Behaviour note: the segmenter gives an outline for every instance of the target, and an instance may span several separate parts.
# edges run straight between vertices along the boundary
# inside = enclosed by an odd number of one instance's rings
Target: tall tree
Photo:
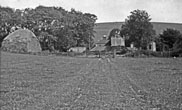
[[[133,42],[136,47],[140,49],[146,49],[149,44],[153,39],[153,37],[155,34],[155,32],[153,28],[153,25],[150,23],[151,19],[149,15],[146,11],[142,10],[137,10],[139,9],[132,11],[130,17],[129,15],[125,21],[125,23],[121,26],[121,30],[124,35],[128,37],[127,42],[133,43],[131,42]]]

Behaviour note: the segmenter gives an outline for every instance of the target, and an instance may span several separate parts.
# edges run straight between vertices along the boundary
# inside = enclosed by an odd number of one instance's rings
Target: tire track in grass
[[[87,74],[82,74],[82,79],[77,86],[78,89],[79,87],[80,92],[72,103],[72,106],[69,108],[71,109],[75,108],[77,106],[81,106],[85,109],[106,109],[111,108],[112,104],[115,99],[114,99],[111,81],[110,81],[105,73],[104,62],[100,59],[98,60],[93,62],[88,65],[86,69],[83,69],[82,73],[86,73]],[[81,103],[83,105],[80,105]]]
[[[97,92],[98,92],[96,96],[101,97],[101,99],[102,100],[94,100],[99,103],[97,106],[93,104],[90,103],[92,102],[87,102],[87,104],[83,105],[86,107],[84,108],[91,107],[97,107],[100,109],[120,109],[125,108],[129,110],[133,108],[131,101],[135,99],[134,95],[133,95],[135,91],[132,91],[129,85],[131,85],[126,80],[127,77],[129,80],[128,76],[123,75],[126,77],[119,79],[121,77],[119,74],[118,69],[114,63],[107,59],[99,59],[99,61],[95,62],[94,61],[94,65],[90,65],[86,70],[87,74],[83,75],[83,76],[87,81],[89,75],[92,76],[93,79],[88,83],[82,84],[87,87],[85,89],[84,87],[79,90],[83,91],[82,90],[85,92],[80,93],[76,99],[75,100],[75,104],[80,99],[85,96],[87,98],[91,95],[95,95],[90,92],[89,88],[94,86],[97,85],[99,87]],[[106,79],[107,83],[108,84],[101,84],[102,81],[96,82],[94,81],[99,80],[104,80],[104,78]],[[97,69],[97,72],[90,71],[90,70],[98,68]],[[100,86],[107,86],[108,90],[105,88],[101,89],[102,87]],[[84,101],[89,101],[92,99],[87,99]],[[72,107],[70,108],[74,108],[74,106],[70,106]],[[104,98],[104,102],[102,99],[102,98]],[[83,78],[82,82],[84,80]],[[74,103],[72,104],[74,105]]]
[[[125,98],[126,98],[126,100],[125,105],[132,106],[131,101],[134,104],[139,102],[142,103],[146,103],[146,99],[147,91],[143,90],[142,88],[137,85],[136,84],[128,75],[126,70],[123,68],[119,68],[117,63],[115,61],[108,59],[107,58],[107,64],[111,66],[110,75],[110,76],[112,80],[116,80],[117,88],[118,86],[118,92],[123,95],[120,95]]]
[[[118,76],[118,71],[117,71],[118,69],[109,58],[107,58],[106,61],[107,67],[110,67],[108,68],[109,74],[107,74],[108,76],[112,81],[114,86],[113,85],[113,89],[115,89],[115,92],[118,94],[115,96],[118,96],[114,99],[116,99],[113,106],[114,109],[124,109],[122,108],[131,109],[129,108],[130,106],[126,104],[130,103],[128,102],[130,98],[129,97],[126,93],[128,92],[127,84],[126,86],[124,83],[124,82],[123,78],[124,80],[123,76],[121,80],[119,74]]]
[[[125,72],[125,73],[127,77],[126,83],[127,81],[129,85],[134,94],[133,93],[134,98],[138,101],[135,103],[140,104],[140,105],[144,110],[144,108],[147,109],[145,108],[157,109],[161,108],[161,109],[165,108],[168,109],[170,108],[168,104],[166,107],[167,102],[166,104],[162,104],[163,103],[162,101],[160,102],[159,102],[160,98],[163,100],[165,98],[163,97],[159,97],[157,96],[159,98],[157,98],[153,96],[152,95],[150,91],[148,91],[144,88],[143,88],[134,81],[130,76],[130,75]],[[118,65],[116,61],[114,61],[112,62]],[[161,107],[158,107],[159,103],[160,103],[161,105]],[[178,108],[180,108],[179,106]]]
[[[79,87],[79,85],[84,79],[85,81],[86,76],[88,73],[88,71],[87,70],[94,65],[94,61],[90,61],[90,62],[83,66],[80,70],[76,72],[74,77],[70,77],[68,82],[63,88],[63,89],[67,89],[68,87],[68,90],[63,92],[62,90],[62,94],[63,93],[67,92],[67,94],[63,95],[63,94],[59,97],[61,98],[65,97],[67,101],[63,101],[59,102],[59,105],[58,103],[57,108],[66,108],[64,109],[68,108],[67,109],[69,108],[70,109],[74,107],[73,105],[75,105],[75,102],[82,97],[82,89],[83,88]]]
[[[94,68],[93,67],[98,64],[94,61],[96,60],[91,61],[88,65],[87,65],[81,69],[78,73],[79,75],[78,77],[80,78],[79,83],[78,81],[76,85],[75,83],[76,91],[79,92],[75,94],[76,96],[73,100],[70,106],[70,109],[79,108],[81,109],[82,107],[82,109],[87,107],[89,106],[89,102],[86,101],[89,101],[85,98],[88,98],[88,95],[90,91],[89,90],[90,87],[92,82],[93,82],[93,78],[91,77],[90,79],[90,75],[91,76],[94,74],[93,71]],[[73,92],[75,92],[74,90]]]

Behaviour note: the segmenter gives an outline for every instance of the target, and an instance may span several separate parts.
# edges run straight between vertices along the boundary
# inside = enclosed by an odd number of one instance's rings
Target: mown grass
[[[15,54],[2,52],[1,59],[0,100],[0,104],[1,110],[11,110],[15,109],[24,110],[83,110],[120,110],[124,109],[129,110],[137,110],[142,109],[146,110],[160,108],[165,110],[170,109],[180,109],[182,106],[182,59],[180,58],[172,59],[174,58],[121,58],[111,59],[111,62],[107,59],[82,58],[66,57],[50,55],[44,56],[21,54]]]
[[[146,100],[150,102],[151,105],[156,106],[161,106],[165,107],[162,109],[167,109],[167,107],[172,108],[177,108],[179,109],[182,105],[182,59],[180,58],[175,59],[173,58],[130,58],[132,59],[125,58],[127,59],[122,59],[117,61],[118,65],[124,69],[123,71],[126,71],[128,75],[132,80],[135,85],[138,85],[139,88],[147,93],[147,99]]]
[[[46,108],[48,106],[56,106],[57,103],[59,103],[58,99],[63,100],[63,102],[67,101],[70,97],[69,96],[61,97],[64,99],[59,99],[60,98],[56,95],[58,94],[62,95],[68,93],[66,92],[71,92],[73,84],[77,81],[73,78],[77,78],[78,74],[75,74],[79,71],[86,65],[90,62],[90,60],[84,59],[67,58],[63,57],[47,56],[40,56],[21,54],[2,53],[1,58],[1,82],[0,80],[1,92],[0,105],[2,109],[10,109],[15,108],[28,109],[27,107],[31,107],[30,109],[37,109],[45,107],[44,110],[50,108]],[[49,105],[49,104],[53,104],[54,105]]]

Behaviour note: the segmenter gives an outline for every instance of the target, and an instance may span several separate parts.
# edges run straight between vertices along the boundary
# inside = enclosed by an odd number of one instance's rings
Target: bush
[[[173,50],[171,54],[172,57],[182,57],[182,49],[177,49],[179,50]]]
[[[155,51],[143,50],[135,50],[137,51],[132,51],[125,54],[126,57],[170,57],[171,56],[171,52],[159,52]]]

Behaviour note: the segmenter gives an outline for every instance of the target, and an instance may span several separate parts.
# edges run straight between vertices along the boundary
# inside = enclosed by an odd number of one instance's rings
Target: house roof
[[[110,40],[104,39],[102,39],[97,42],[95,43],[98,44],[105,44]]]
[[[97,46],[92,49],[89,51],[102,51],[106,50],[106,46]]]

